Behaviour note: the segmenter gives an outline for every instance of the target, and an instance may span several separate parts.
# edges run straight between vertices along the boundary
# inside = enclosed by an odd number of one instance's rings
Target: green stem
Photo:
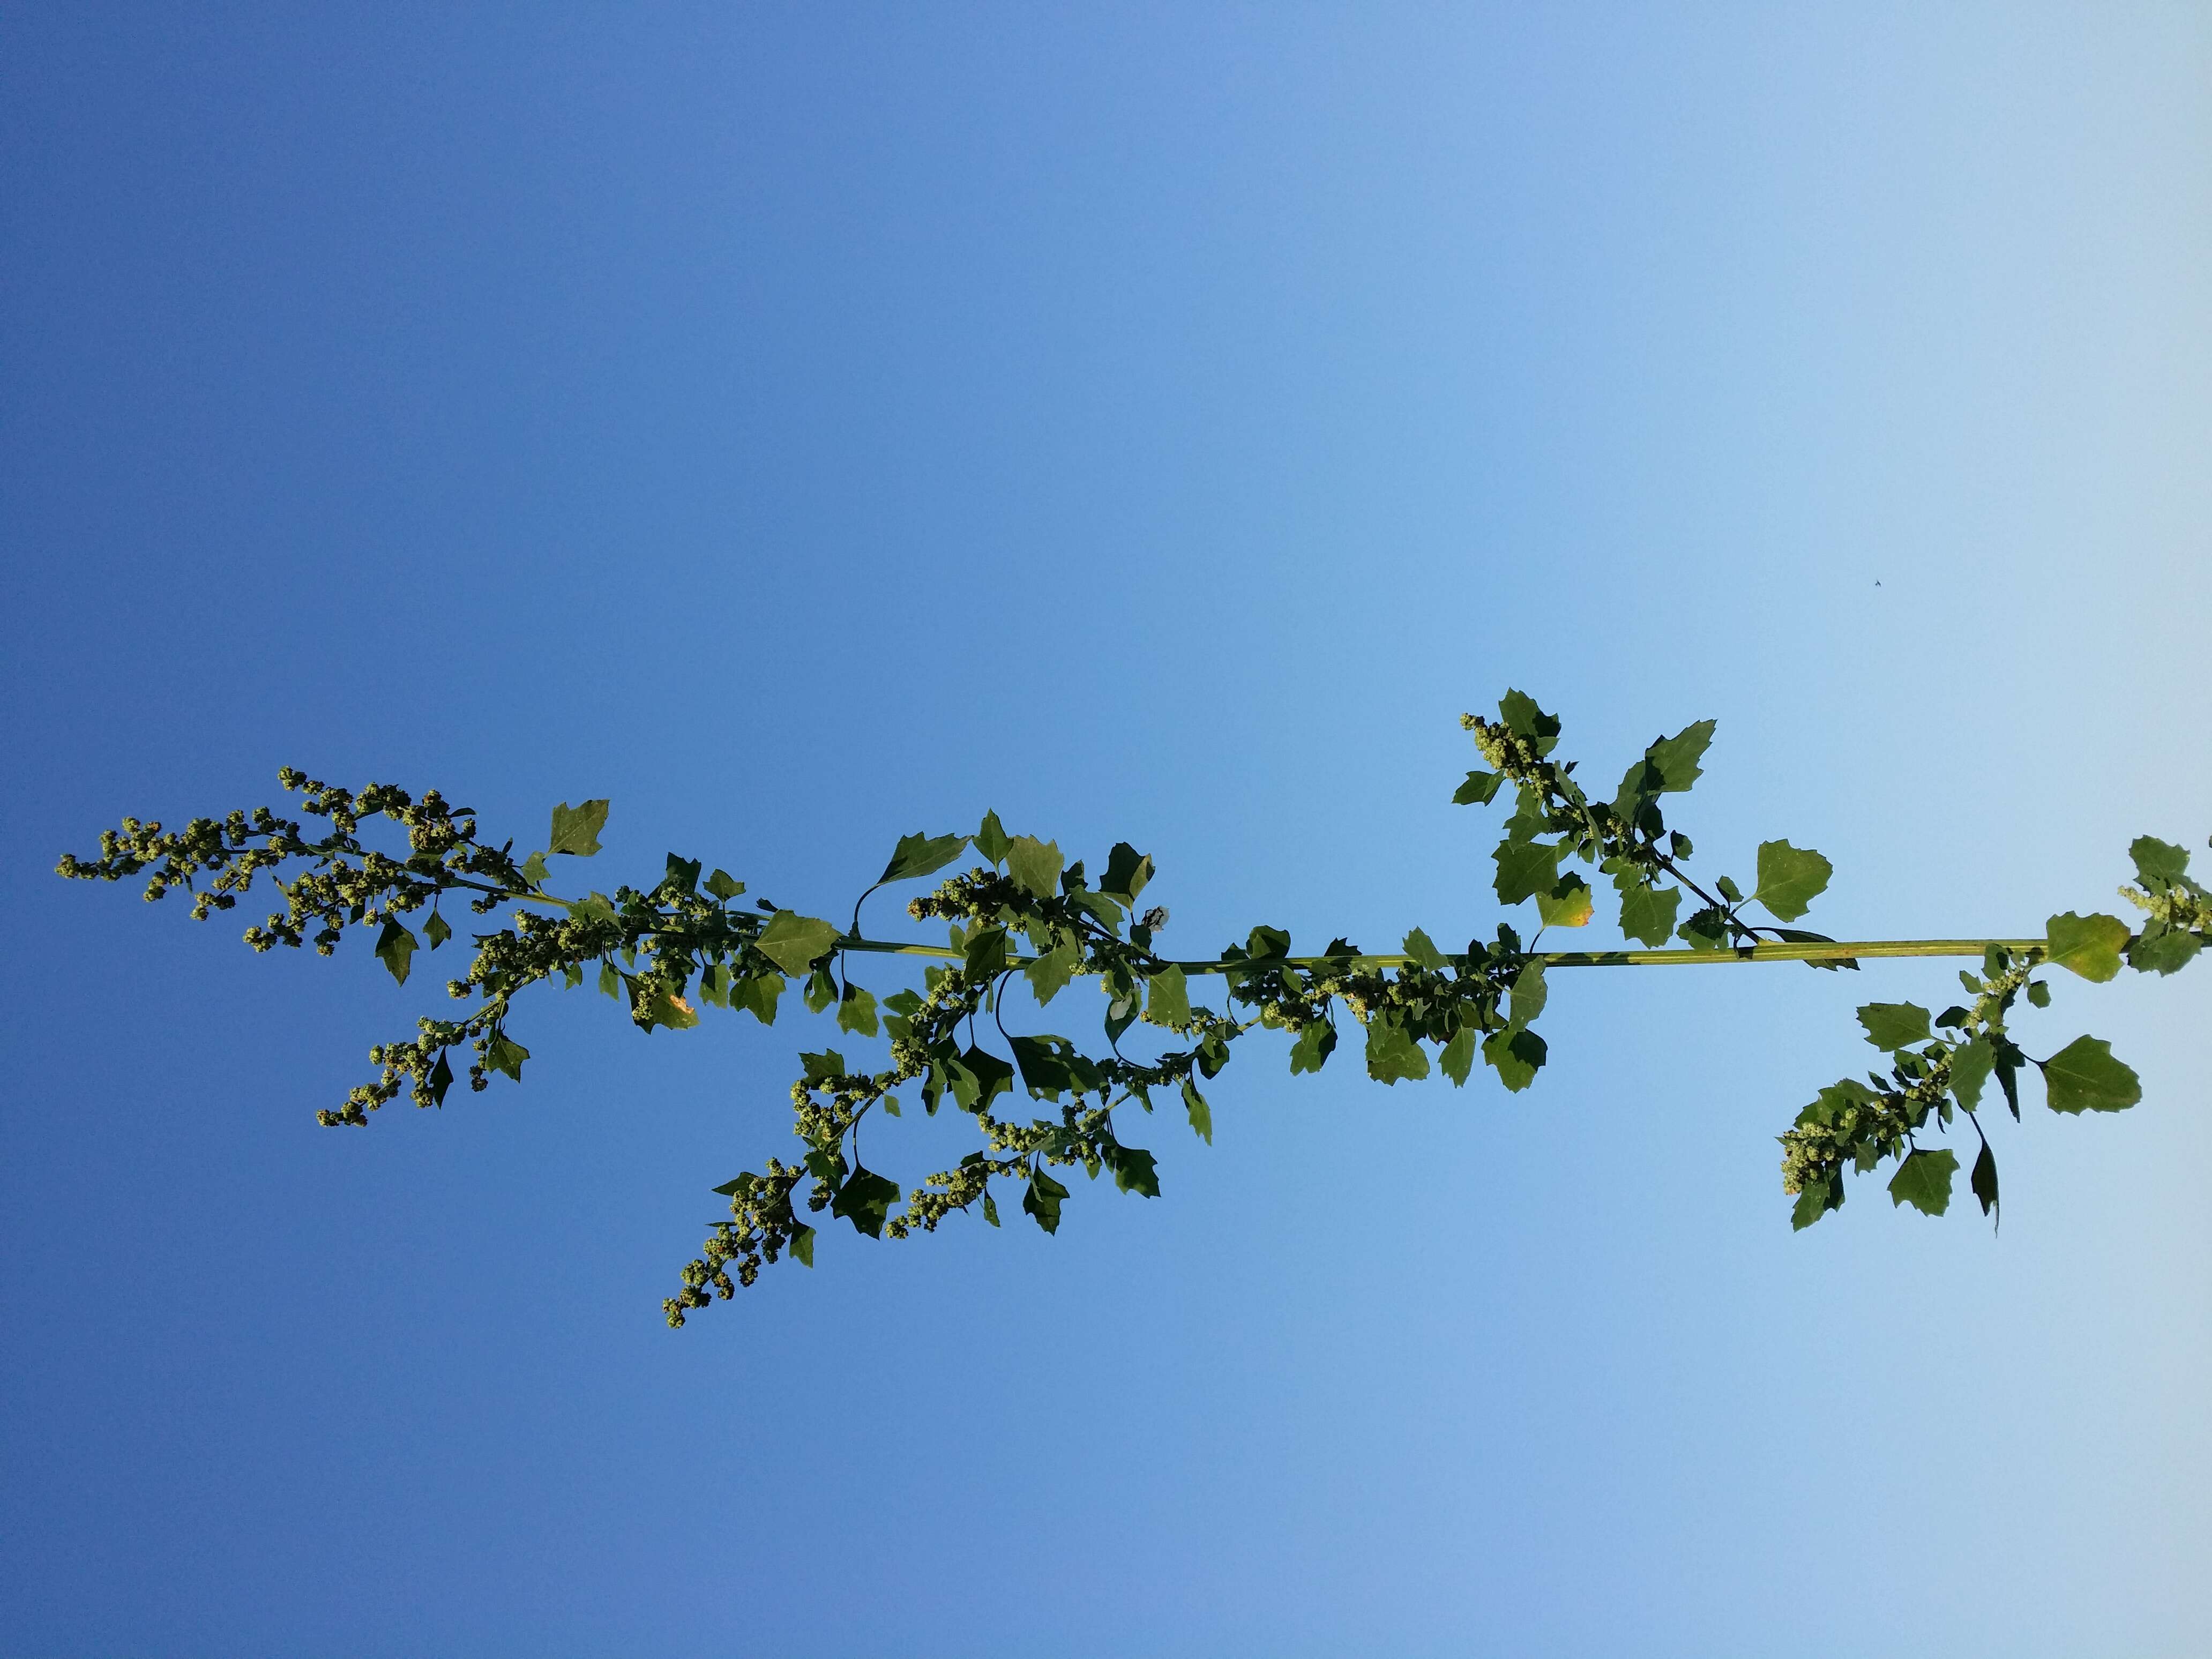
[[[1753,962],[1819,962],[1875,958],[1940,957],[1981,957],[1992,944],[2016,954],[2044,951],[2048,941],[2040,938],[1823,942],[1820,943],[1763,943],[1720,951],[1667,950],[1561,951],[1528,953],[1527,959],[1543,963],[1547,967],[1700,965]],[[1363,954],[1349,957],[1296,957],[1279,959],[1289,966],[1310,969],[1340,963],[1363,968],[1405,967],[1414,959],[1395,954]],[[847,939],[837,942],[845,950],[960,960],[964,953],[945,947]],[[1251,964],[1206,961],[1171,961],[1187,974],[1216,974]],[[1019,968],[1038,959],[1033,957],[1009,957],[1008,965]],[[1452,965],[1465,965],[1466,957],[1446,957]]]

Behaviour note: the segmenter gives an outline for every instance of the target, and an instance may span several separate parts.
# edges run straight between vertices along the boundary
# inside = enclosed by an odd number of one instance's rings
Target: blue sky
[[[1154,854],[1178,949],[1209,953],[1261,921],[1369,944],[1490,930],[1489,824],[1447,798],[1472,757],[1455,717],[1525,686],[1598,772],[1701,715],[1720,736],[1680,820],[1723,868],[1782,835],[1837,863],[1810,924],[1844,937],[2033,933],[2053,910],[2111,907],[2133,836],[2203,842],[2212,416],[2212,29],[2201,9],[1199,7],[1053,12],[1033,8],[12,9],[0,26],[0,551],[4,551],[7,1088],[0,1096],[0,1648],[16,1652],[1587,1653],[2191,1652],[2212,1617],[2204,973],[2069,987],[2022,1033],[2039,1053],[2093,1030],[2142,1073],[2145,1103],[2118,1119],[2004,1125],[2005,1230],[1893,1211],[1869,1183],[1839,1218],[1791,1235],[1771,1140],[1815,1087],[1870,1061],[1850,1012],[1867,996],[1945,1000],[1950,966],[1557,976],[1548,1070],[1528,1094],[1291,1077],[1263,1050],[1223,1076],[1211,1149],[1162,1115],[1157,1202],[1079,1186],[1059,1236],[960,1226],[902,1246],[824,1235],[819,1256],[671,1334],[658,1310],[731,1173],[790,1148],[783,1096],[805,1023],[639,1036],[599,999],[549,997],[527,1014],[528,1083],[340,1135],[313,1123],[426,1005],[366,957],[257,958],[233,934],[49,872],[125,811],[174,820],[270,798],[276,768],[447,789],[530,845],[555,800],[612,797],[601,884],[702,855],[789,906],[835,915],[905,832],[1002,817],[1093,857],[1124,837]],[[895,1171],[924,1168],[932,1125],[908,1123]]]

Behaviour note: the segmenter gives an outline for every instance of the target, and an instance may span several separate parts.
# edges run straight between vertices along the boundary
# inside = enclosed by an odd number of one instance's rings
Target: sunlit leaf
[[[599,836],[607,819],[611,802],[602,799],[588,800],[574,809],[564,803],[553,809],[548,853],[589,857],[602,849]]]
[[[1594,915],[1594,895],[1581,875],[1570,872],[1549,892],[1539,892],[1534,896],[1540,921],[1546,926],[1573,928],[1585,926]]]
[[[901,836],[879,881],[879,884],[916,878],[934,872],[956,859],[969,842],[965,835],[950,834],[932,836],[918,832]]]
[[[1757,885],[1751,896],[1784,922],[1796,921],[1805,914],[1812,900],[1826,889],[1833,872],[1831,862],[1816,851],[1796,848],[1784,839],[1761,843],[1757,853]]]
[[[839,936],[839,929],[830,921],[804,916],[793,911],[780,910],[772,915],[756,943],[761,952],[788,975],[804,975],[817,960],[826,955]]]
[[[2130,941],[2130,929],[2120,919],[2098,912],[2084,917],[2070,911],[2051,916],[2047,922],[2048,960],[2054,965],[2063,967],[2094,982],[2107,982],[2117,976],[2121,968],[2121,952]]]
[[[1065,860],[1057,842],[1046,842],[1030,836],[1016,836],[1009,843],[1007,855],[1008,871],[1017,885],[1040,899],[1054,897],[1059,891],[1059,879]]]
[[[2154,893],[2179,884],[2185,877],[2190,855],[2186,849],[2146,835],[2131,842],[2129,852],[2142,884]]]
[[[2131,1068],[2114,1057],[2107,1042],[2084,1035],[2039,1065],[2045,1081],[2047,1103],[2053,1111],[2074,1115],[2084,1110],[2118,1111],[2136,1104],[2141,1099],[2140,1079]]]

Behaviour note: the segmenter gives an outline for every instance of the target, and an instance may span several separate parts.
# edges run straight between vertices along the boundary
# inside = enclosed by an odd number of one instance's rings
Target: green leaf
[[[599,988],[603,994],[619,999],[623,994],[623,976],[611,961],[602,959],[598,983]]]
[[[965,1111],[986,1110],[999,1095],[1011,1092],[1015,1074],[1013,1066],[996,1055],[973,1045],[957,1060],[944,1063],[944,1068],[957,1103]]]
[[[795,1219],[792,1222],[788,1247],[790,1255],[811,1269],[814,1265],[814,1248],[817,1229]]]
[[[1381,1012],[1370,1020],[1366,1030],[1365,1055],[1367,1073],[1373,1080],[1391,1085],[1400,1079],[1419,1080],[1430,1075],[1430,1059],[1418,1040],[1408,1032],[1401,1018],[1393,1014]]]
[[[1158,1198],[1160,1194],[1154,1154],[1144,1150],[1117,1146],[1110,1148],[1112,1166],[1117,1188],[1123,1192],[1135,1192],[1144,1196]]]
[[[731,970],[724,964],[715,962],[701,971],[699,988],[701,998],[711,1006],[727,1007],[729,993],[732,979]]]
[[[1084,889],[1079,889],[1066,896],[1072,902],[1092,915],[1109,932],[1117,935],[1123,917],[1121,902],[1111,895]]]
[[[434,950],[452,937],[453,930],[435,909],[424,924],[423,931],[431,949]]]
[[[737,1177],[709,1189],[719,1196],[733,1197],[741,1192],[749,1190],[759,1177],[751,1171],[744,1171]]]
[[[547,878],[549,872],[544,861],[545,854],[541,852],[533,852],[525,861],[520,869],[520,873],[525,881],[533,887],[541,886]]]
[[[1682,922],[1678,931],[1678,938],[1691,949],[1711,951],[1727,950],[1731,946],[1724,914],[1711,907],[1705,907],[1694,912]]]
[[[2170,975],[2188,963],[2202,947],[2196,935],[2154,918],[2147,922],[2142,933],[2131,941],[2127,952],[2128,963],[2138,971]]]
[[[1049,1234],[1055,1233],[1060,1219],[1062,1204],[1068,1195],[1068,1189],[1040,1167],[1034,1170],[1023,1201],[1024,1211],[1032,1216],[1042,1230]]]
[[[987,1189],[982,1197],[982,1206],[984,1219],[995,1229],[1002,1224],[994,1196]]]
[[[882,876],[878,879],[878,884],[923,876],[940,869],[957,857],[970,840],[964,835],[947,834],[932,837],[918,832],[901,836]]]
[[[1996,1057],[1994,1048],[1985,1037],[1978,1036],[1955,1048],[1951,1057],[1949,1077],[1951,1089],[1960,1106],[1971,1112],[1978,1109],[1984,1089],[1995,1067]]]
[[[1327,1020],[1316,1019],[1299,1030],[1291,1049],[1290,1069],[1292,1074],[1319,1072],[1337,1044],[1337,1032]]]
[[[665,872],[661,889],[687,895],[696,890],[702,865],[700,860],[685,860],[672,852],[665,854]]]
[[[1838,942],[1830,936],[1798,929],[1779,927],[1771,930],[1779,942],[1806,944],[1834,944]],[[1829,971],[1859,971],[1859,963],[1855,958],[1808,959],[1807,965],[1816,969]]]
[[[1991,1149],[1985,1141],[1982,1146],[1972,1170],[1970,1180],[1971,1189],[1980,1204],[1984,1215],[1994,1215],[1999,1206],[1999,1189],[1996,1166]]]
[[[377,957],[383,961],[396,981],[404,986],[409,975],[411,956],[417,944],[414,935],[394,918],[386,918],[374,950]]]
[[[1062,1091],[1085,1093],[1103,1089],[1104,1079],[1095,1065],[1063,1036],[1044,1034],[1012,1036],[1010,1043],[1025,1088],[1035,1097],[1056,1101]]]
[[[977,852],[988,862],[995,866],[1006,860],[1011,843],[994,810],[987,812],[973,841]]]
[[[1543,1039],[1533,1031],[1509,1028],[1492,1034],[1482,1043],[1483,1058],[1496,1070],[1504,1086],[1516,1093],[1529,1086],[1546,1059],[1548,1051]]]
[[[836,980],[830,974],[826,963],[817,967],[806,981],[803,994],[804,1002],[811,1012],[820,1012],[839,1000],[840,991]]]
[[[1178,1029],[1190,1023],[1191,1012],[1186,977],[1182,968],[1171,964],[1149,979],[1145,1018],[1149,1023]]]
[[[564,803],[553,809],[548,851],[551,854],[590,856],[602,850],[598,835],[607,821],[610,801],[603,799],[586,801],[574,809]]]
[[[1682,896],[1680,888],[1652,888],[1639,882],[1621,890],[1620,927],[1624,935],[1653,949],[1663,946],[1674,928],[1677,909]]]
[[[452,1085],[454,1077],[447,1052],[441,1048],[437,1060],[428,1079],[428,1085],[434,1104],[441,1106],[446,1093]]]
[[[1101,891],[1122,899],[1133,908],[1134,902],[1156,872],[1152,858],[1139,854],[1127,842],[1117,842],[1110,851],[1107,870],[1101,882]]]
[[[612,902],[602,894],[594,892],[567,906],[571,919],[579,923],[597,924],[614,921],[617,915]]]
[[[1510,690],[1499,704],[1501,718],[1510,729],[1529,741],[1539,756],[1547,755],[1555,744],[1561,726],[1558,718],[1542,711],[1530,696],[1517,690]]]
[[[1916,1150],[1907,1154],[1887,1187],[1895,1207],[1910,1203],[1927,1215],[1940,1216],[1947,1210],[1958,1161],[1955,1153],[1947,1148],[1936,1151]]]
[[[684,999],[665,986],[656,986],[644,1020],[641,1023],[648,1032],[659,1025],[675,1030],[692,1029],[699,1023],[696,1013]]]
[[[2133,1070],[2114,1057],[2107,1042],[2083,1035],[2047,1060],[2038,1062],[2045,1078],[2048,1105],[2054,1111],[2073,1115],[2083,1110],[2118,1111],[2137,1103],[2141,1098],[2141,1083]]]
[[[2100,912],[2084,917],[2069,911],[2051,916],[2047,923],[2048,961],[2053,964],[2064,967],[2094,982],[2107,982],[2117,976],[2121,968],[2121,951],[2130,941],[2130,931],[2124,921]]]
[[[1109,997],[1108,1011],[1103,1025],[1110,1044],[1118,1044],[1119,1039],[1139,1017],[1140,1006],[1138,995],[1133,988],[1117,987],[1109,975],[1102,977],[1102,988]]]
[[[1448,964],[1448,959],[1422,929],[1416,927],[1406,935],[1401,950],[1417,966],[1431,971],[1443,969]]]
[[[1186,1076],[1181,1082],[1181,1092],[1186,1106],[1191,1127],[1202,1140],[1211,1145],[1212,1127],[1209,1105],[1190,1079]]]
[[[1452,800],[1455,805],[1488,804],[1494,799],[1504,781],[1501,775],[1479,770],[1469,770],[1465,781],[1453,793]]]
[[[2190,854],[2184,848],[2145,835],[2130,843],[2130,854],[2142,885],[2154,892],[2179,884],[2185,875]]]
[[[705,882],[705,888],[708,894],[725,902],[736,898],[744,892],[746,884],[729,875],[726,871],[717,866]]]
[[[1579,927],[1589,922],[1595,911],[1592,891],[1580,874],[1570,872],[1548,893],[1540,892],[1534,896],[1541,923],[1546,926]]]
[[[830,921],[803,916],[794,911],[779,910],[773,914],[756,942],[760,951],[789,976],[804,975],[817,960],[826,955],[840,935],[838,928]]]
[[[1008,966],[1009,942],[1004,928],[989,927],[981,929],[969,938],[964,945],[963,968],[970,979],[978,981],[987,981],[1003,971]]]
[[[1911,1003],[1870,1003],[1857,1009],[1857,1018],[1867,1033],[1867,1041],[1877,1048],[1893,1052],[1929,1039],[1931,1035],[1929,1011]]]
[[[2027,1056],[2007,1037],[1999,1033],[1990,1038],[1996,1057],[1995,1070],[2011,1115],[2017,1122],[2021,1116],[2017,1083],[2018,1070]]]
[[[1464,1086],[1471,1072],[1476,1048],[1476,1032],[1472,1025],[1462,1025],[1454,1035],[1443,1050],[1439,1059],[1439,1067],[1456,1087]]]
[[[1702,773],[1700,763],[1715,733],[1716,721],[1706,720],[1694,723],[1674,737],[1656,741],[1646,750],[1646,762],[1657,775],[1656,791],[1661,793],[1688,791]]]
[[[1016,884],[1041,900],[1056,896],[1060,875],[1065,863],[1057,842],[1045,842],[1029,836],[1015,836],[1009,844],[1007,857],[1009,872]]]
[[[763,975],[736,981],[730,992],[730,1005],[732,1009],[751,1012],[763,1025],[773,1025],[776,1016],[778,1000],[786,983],[784,978],[773,975]]]
[[[1550,827],[1542,793],[1530,787],[1522,786],[1516,792],[1516,808],[1503,825],[1506,842],[1517,843],[1533,841]]]
[[[1548,997],[1544,963],[1540,959],[1528,962],[1519,970],[1510,988],[1509,1006],[1509,1030],[1524,1030],[1535,1020],[1544,1009]]]
[[[871,1237],[880,1238],[890,1206],[900,1200],[898,1183],[856,1164],[838,1190],[831,1206],[831,1214],[849,1220],[858,1231]]]
[[[837,1023],[841,1030],[869,1037],[877,1036],[879,1029],[876,1000],[872,993],[861,987],[848,984],[839,1002]]]
[[[520,1082],[522,1064],[529,1058],[529,1051],[501,1032],[495,1033],[486,1050],[485,1063],[489,1069],[502,1073],[516,1081]]]
[[[805,1079],[809,1085],[833,1085],[837,1079],[848,1074],[848,1064],[842,1054],[833,1048],[817,1053],[802,1051],[799,1055]]]
[[[1081,953],[1073,943],[1063,943],[1033,961],[1022,969],[1040,1006],[1045,1006],[1071,981],[1081,963]]]
[[[1802,1231],[1813,1224],[1832,1209],[1840,1207],[1840,1177],[1832,1182],[1826,1179],[1816,1179],[1807,1182],[1797,1196],[1792,1212],[1792,1231]]]
[[[1498,871],[1493,883],[1499,900],[1511,905],[1553,889],[1559,883],[1558,862],[1562,848],[1555,844],[1509,841],[1500,844],[1494,854]]]
[[[1751,896],[1784,922],[1796,921],[1805,914],[1812,900],[1826,889],[1832,874],[1832,864],[1816,851],[1795,848],[1784,839],[1761,843],[1757,853],[1758,884]]]

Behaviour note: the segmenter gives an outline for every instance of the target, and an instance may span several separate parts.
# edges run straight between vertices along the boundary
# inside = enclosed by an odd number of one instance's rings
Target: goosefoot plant
[[[1998,1213],[1996,1164],[1979,1115],[1992,1077],[2015,1121],[2031,1063],[2055,1112],[2119,1111],[2141,1098],[2137,1076],[2090,1036],[2032,1060],[2006,1023],[2019,997],[2048,1006],[2047,967],[2106,982],[2123,967],[2171,975],[2203,947],[2212,908],[2181,848],[2145,836],[2130,848],[2138,882],[2119,890],[2146,917],[2139,932],[2108,914],[2052,915],[2039,938],[1840,942],[1793,927],[1832,875],[1827,859],[1778,839],[1758,848],[1754,886],[1690,876],[1691,840],[1665,824],[1661,799],[1692,787],[1716,726],[1705,720],[1650,745],[1609,800],[1594,799],[1553,756],[1560,723],[1515,690],[1493,720],[1462,717],[1488,769],[1469,771],[1453,799],[1487,806],[1510,789],[1515,805],[1494,854],[1498,898],[1535,908],[1539,930],[1589,924],[1597,896],[1577,863],[1612,882],[1622,933],[1645,949],[1538,951],[1510,923],[1449,954],[1416,927],[1395,954],[1370,954],[1339,937],[1316,955],[1293,955],[1288,933],[1264,925],[1212,959],[1171,959],[1158,944],[1169,912],[1144,903],[1155,866],[1126,842],[1113,847],[1095,878],[1052,842],[1008,834],[991,812],[974,834],[906,835],[843,927],[755,899],[726,872],[671,854],[657,884],[567,899],[548,892],[549,860],[597,854],[609,802],[555,808],[547,847],[520,860],[482,839],[473,811],[378,783],[356,793],[284,769],[279,781],[329,832],[316,837],[267,807],[192,821],[179,832],[126,817],[92,859],[62,858],[63,877],[113,881],[146,874],[148,901],[185,888],[196,920],[232,909],[266,871],[287,906],[244,935],[256,951],[309,944],[327,957],[349,930],[374,929],[376,955],[404,985],[417,950],[453,938],[443,902],[504,919],[447,990],[469,1009],[369,1052],[380,1074],[318,1120],[356,1126],[405,1090],[418,1108],[443,1105],[462,1053],[471,1089],[520,1076],[530,1053],[510,1030],[517,995],[540,982],[596,983],[646,1033],[697,1026],[702,1005],[774,1022],[787,985],[853,1037],[889,1040],[888,1066],[857,1066],[836,1048],[805,1054],[790,1095],[802,1154],[715,1187],[730,1206],[663,1307],[672,1327],[787,1255],[811,1266],[817,1231],[799,1214],[828,1212],[871,1237],[903,1238],[975,1208],[998,1226],[997,1182],[1049,1234],[1070,1194],[1054,1169],[1110,1174],[1120,1190],[1158,1196],[1154,1155],[1121,1139],[1115,1112],[1171,1101],[1210,1143],[1209,1082],[1255,1025],[1287,1034],[1291,1073],[1319,1072],[1346,1036],[1357,1036],[1369,1077],[1388,1085],[1441,1072],[1463,1085],[1480,1059],[1510,1091],[1528,1088],[1547,1056],[1536,1029],[1552,969],[1598,966],[1796,962],[1832,971],[1885,957],[1971,956],[1963,1001],[1936,1013],[1911,1003],[1867,1003],[1857,1018],[1889,1069],[1824,1087],[1781,1136],[1783,1186],[1801,1230],[1844,1202],[1847,1178],[1893,1160],[1892,1200],[1939,1216],[1948,1208],[1959,1158],[1925,1144],[1964,1117],[1978,1142],[1968,1182],[1986,1216]],[[857,1131],[872,1110],[900,1115],[900,1089],[972,1119],[975,1149],[909,1190],[860,1162]],[[1005,994],[1018,975],[1043,1007],[1078,979],[1097,980],[1104,994],[1103,1045],[1006,1029]],[[972,852],[974,860],[906,906],[912,920],[945,924],[944,945],[873,939],[862,933],[862,905],[879,887],[937,874]],[[861,959],[921,958],[921,982],[879,997],[854,978]],[[405,830],[404,853],[374,851],[361,834],[378,817]],[[1167,1035],[1166,1051],[1143,1059],[1121,1046],[1139,1024]],[[1194,1000],[1193,979],[1221,981],[1220,1011]],[[1024,1115],[1021,1095],[1055,1115]]]

